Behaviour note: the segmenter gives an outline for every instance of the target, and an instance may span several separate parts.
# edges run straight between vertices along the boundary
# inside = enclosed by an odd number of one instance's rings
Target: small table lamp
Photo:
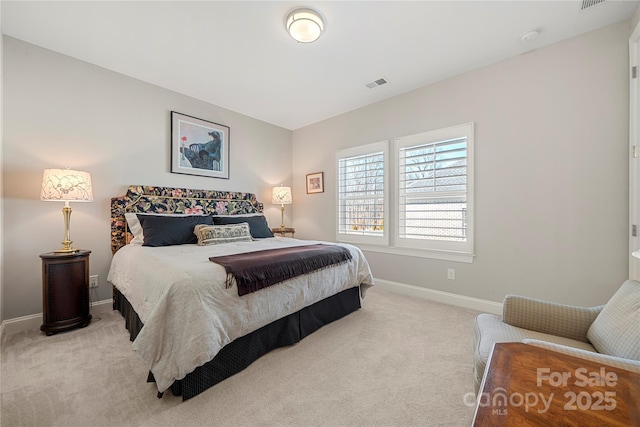
[[[273,187],[272,200],[272,204],[281,204],[281,229],[283,230],[285,229],[284,220],[284,204],[292,204],[292,199],[291,188],[283,186]]]
[[[62,210],[65,230],[64,235],[63,247],[55,251],[57,253],[66,253],[78,251],[71,247],[71,243],[69,230],[70,218],[72,209],[69,205],[69,201],[80,202],[89,202],[93,201],[91,178],[90,173],[68,169],[44,169],[41,193],[41,200],[46,201],[64,201],[65,205]]]

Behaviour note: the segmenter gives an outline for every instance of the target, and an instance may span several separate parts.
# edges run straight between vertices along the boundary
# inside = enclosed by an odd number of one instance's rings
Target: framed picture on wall
[[[229,178],[229,158],[230,128],[224,125],[197,118],[172,111],[171,116],[171,173],[177,173],[227,179]]]
[[[318,173],[306,174],[306,190],[307,194],[320,193],[324,192],[323,172],[316,172]]]

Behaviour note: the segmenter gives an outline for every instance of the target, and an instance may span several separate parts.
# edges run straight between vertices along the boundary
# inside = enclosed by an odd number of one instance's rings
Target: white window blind
[[[402,215],[400,219],[400,237],[405,238],[447,240],[457,241],[465,239],[466,219],[466,137],[441,142],[425,144],[399,149],[400,171],[399,183],[400,199],[400,211]]]
[[[470,160],[473,127],[469,124],[396,139],[396,150],[398,162],[397,185],[397,240],[398,246],[427,249],[472,252],[472,230],[470,218],[470,205],[469,190],[471,165]]]
[[[387,240],[385,229],[386,195],[386,176],[387,152],[386,143],[376,143],[354,149],[340,151],[338,157],[338,239],[342,240],[367,243],[374,243]]]

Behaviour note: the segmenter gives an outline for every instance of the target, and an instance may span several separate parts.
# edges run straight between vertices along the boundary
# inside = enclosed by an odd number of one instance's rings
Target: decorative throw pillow
[[[592,324],[587,333],[587,337],[598,352],[609,355],[634,360],[640,360],[640,283],[628,279],[612,297]]]
[[[251,235],[254,239],[274,237],[274,236],[269,227],[266,218],[262,213],[250,216],[237,216],[233,215],[229,216],[213,216],[213,221],[215,225],[222,225],[243,223],[248,223]]]
[[[142,216],[169,217],[204,216],[206,215],[194,214],[182,214],[168,213],[160,214],[151,212],[147,213],[136,213],[128,212],[124,214],[127,224],[129,230],[133,236],[133,239],[128,243],[132,245],[143,245],[144,241],[144,236],[143,229],[138,218]]]
[[[143,231],[143,246],[165,246],[197,243],[197,239],[194,233],[194,229],[196,225],[201,224],[213,225],[211,216],[192,215],[182,216],[156,215],[137,215]]]
[[[125,213],[125,217],[127,224],[129,230],[133,236],[133,239],[128,244],[135,245],[142,245],[144,241],[143,231],[139,221],[136,213]]]
[[[240,224],[218,225],[204,225],[200,224],[195,226],[194,233],[197,237],[197,243],[202,246],[207,245],[219,244],[232,242],[251,241],[253,240],[250,233],[249,225],[246,223],[238,223]]]

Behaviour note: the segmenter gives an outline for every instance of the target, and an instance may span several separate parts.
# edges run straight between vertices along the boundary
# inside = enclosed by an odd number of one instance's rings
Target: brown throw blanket
[[[238,294],[241,296],[275,284],[300,275],[305,274],[333,265],[349,261],[352,257],[348,249],[341,246],[333,245],[316,244],[310,245],[286,248],[282,248],[208,258],[213,262],[223,266],[227,274],[227,288],[231,286],[234,278],[238,288]]]

